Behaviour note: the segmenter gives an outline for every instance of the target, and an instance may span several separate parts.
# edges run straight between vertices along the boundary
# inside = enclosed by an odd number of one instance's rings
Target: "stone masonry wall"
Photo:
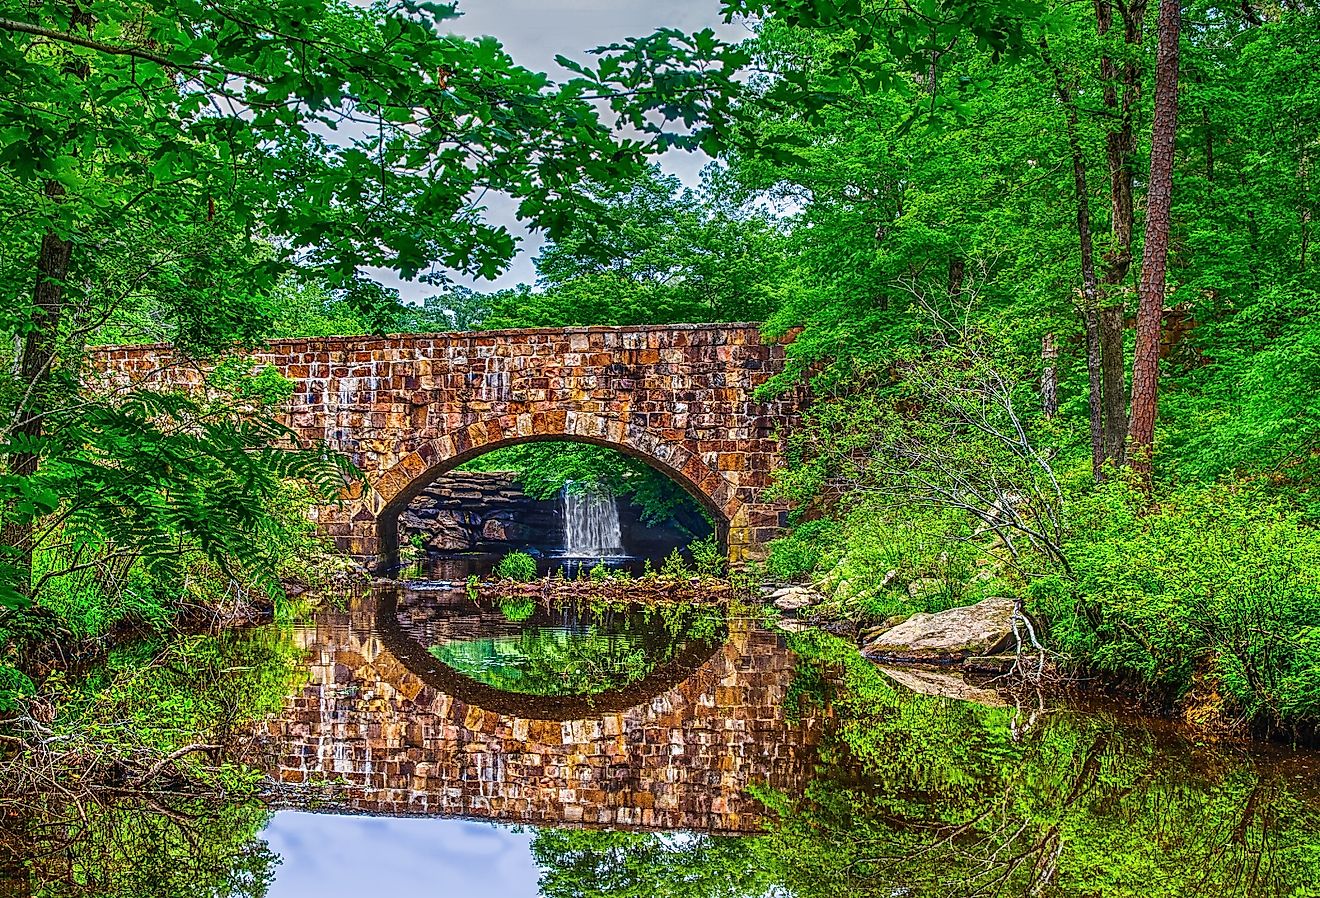
[[[368,487],[347,492],[343,503],[318,510],[317,522],[344,550],[363,559],[392,558],[397,552],[397,515],[414,495],[441,473],[489,449],[516,442],[566,437],[610,446],[650,462],[683,484],[719,518],[734,563],[748,558],[781,527],[783,507],[760,497],[783,451],[780,435],[793,423],[802,400],[801,393],[762,403],[753,396],[757,387],[785,369],[785,345],[764,340],[754,325],[676,325],[547,329],[382,337],[341,337],[276,341],[251,356],[255,364],[272,365],[296,384],[287,419],[304,441],[325,443],[348,454],[366,475]],[[200,375],[167,346],[103,347],[93,352],[90,369],[106,373],[111,384],[196,383]]]

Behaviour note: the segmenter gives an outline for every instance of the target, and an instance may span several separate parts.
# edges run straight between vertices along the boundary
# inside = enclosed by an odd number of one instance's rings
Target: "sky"
[[[342,816],[283,811],[276,813],[262,836],[281,859],[267,898],[363,898],[368,895],[401,898],[537,898],[539,872],[530,855],[531,831],[455,819]]]
[[[650,33],[659,27],[673,27],[690,32],[710,27],[726,38],[737,39],[746,33],[740,24],[723,25],[719,0],[458,0],[461,17],[443,23],[453,32],[470,36],[492,35],[499,40],[518,65],[549,73],[553,80],[566,80],[571,75],[554,62],[555,55],[584,59],[591,48]],[[490,217],[523,238],[521,251],[510,269],[495,282],[458,279],[461,284],[485,291],[535,281],[535,271],[532,260],[542,241],[528,232],[517,222],[510,203],[487,196]],[[669,151],[660,159],[662,169],[681,178],[687,185],[696,186],[700,170],[711,160],[705,154]],[[370,274],[398,289],[404,300],[417,301],[435,292],[435,287],[398,281],[385,271],[374,271]]]

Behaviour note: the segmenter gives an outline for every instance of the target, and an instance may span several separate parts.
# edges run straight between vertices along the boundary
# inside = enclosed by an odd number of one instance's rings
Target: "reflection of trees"
[[[80,898],[260,898],[265,895],[278,859],[258,836],[269,814],[255,802],[223,803],[202,798],[156,795],[148,799],[85,801],[78,806],[43,801],[23,821],[7,820],[4,851],[11,854],[12,891],[4,894]],[[28,877],[30,892],[22,892],[21,877]]]
[[[532,629],[516,635],[446,643],[430,650],[437,659],[473,679],[504,691],[538,695],[591,695],[622,687],[644,678],[660,659],[649,658],[643,649],[619,637],[603,635],[593,629],[580,633],[549,629]]]
[[[1055,715],[1015,740],[1012,711],[899,693],[849,648],[822,638],[802,641],[803,651],[824,667],[838,664],[832,703],[839,723],[825,749],[826,765],[801,798],[770,798],[782,815],[772,834],[781,885],[801,897],[846,894],[951,898],[1004,895],[1121,896],[1287,896],[1304,894],[1320,873],[1315,833],[1320,825],[1320,796],[1302,794],[1283,772],[1255,765],[1247,758],[1203,748],[1098,716]]]
[[[761,840],[753,838],[717,837],[699,834],[654,834],[607,831],[546,829],[537,833],[532,846],[533,857],[543,871],[539,887],[544,898],[750,898],[766,894],[772,882],[757,849]]]
[[[534,627],[512,634],[444,643],[430,648],[430,653],[443,663],[478,682],[509,692],[537,695],[595,695],[641,681],[658,666],[672,660],[692,639],[711,640],[720,620],[716,611],[682,606],[669,609],[630,613],[611,611],[566,612],[560,626]]]
[[[268,816],[256,799],[257,776],[240,764],[252,748],[252,722],[280,707],[295,677],[301,655],[284,629],[268,628],[252,632],[230,632],[217,637],[180,637],[167,643],[147,642],[118,650],[103,664],[48,689],[46,696],[7,720],[0,758],[0,895],[149,897],[264,895],[276,860],[257,836]]]
[[[1284,898],[1313,894],[1320,871],[1320,783],[1298,777],[1282,763],[1262,763],[1227,749],[1202,746],[1101,715],[1043,714],[1025,730],[1018,711],[913,695],[894,688],[849,645],[820,634],[795,642],[803,660],[794,701],[828,701],[833,710],[817,776],[800,796],[759,793],[777,817],[765,835],[740,839],[583,831],[538,833],[533,851],[543,868],[542,891],[547,898],[692,895],[742,896],[786,894],[801,898],[989,898],[995,896],[1059,896],[1063,898]]]

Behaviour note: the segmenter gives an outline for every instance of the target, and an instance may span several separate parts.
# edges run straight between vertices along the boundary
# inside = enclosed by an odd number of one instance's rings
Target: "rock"
[[[774,622],[774,626],[778,629],[787,632],[793,633],[802,632],[810,628],[808,624],[794,618],[780,618]]]
[[[992,655],[1012,645],[1014,640],[1011,620],[1014,604],[1011,598],[990,598],[974,605],[951,609],[933,614],[919,613],[880,634],[863,647],[862,652],[868,658],[887,662],[951,664],[962,662],[966,657]]]
[[[918,600],[940,592],[944,586],[943,581],[937,578],[918,578],[908,583],[907,590],[910,597]]]
[[[878,666],[879,670],[898,684],[918,694],[938,696],[976,703],[991,707],[1002,707],[1006,705],[1005,701],[996,691],[971,684],[959,673],[949,671],[915,667],[907,668],[897,668]]]
[[[803,608],[816,604],[823,600],[822,596],[809,587],[797,585],[766,584],[762,586],[762,594],[781,611],[797,611]]]

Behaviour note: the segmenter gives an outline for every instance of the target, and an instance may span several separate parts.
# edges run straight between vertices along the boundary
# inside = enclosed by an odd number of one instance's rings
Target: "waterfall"
[[[565,555],[577,557],[600,557],[623,554],[621,532],[616,500],[613,496],[589,490],[581,492],[573,491],[571,482],[565,488],[562,495],[565,524],[566,542]]]

